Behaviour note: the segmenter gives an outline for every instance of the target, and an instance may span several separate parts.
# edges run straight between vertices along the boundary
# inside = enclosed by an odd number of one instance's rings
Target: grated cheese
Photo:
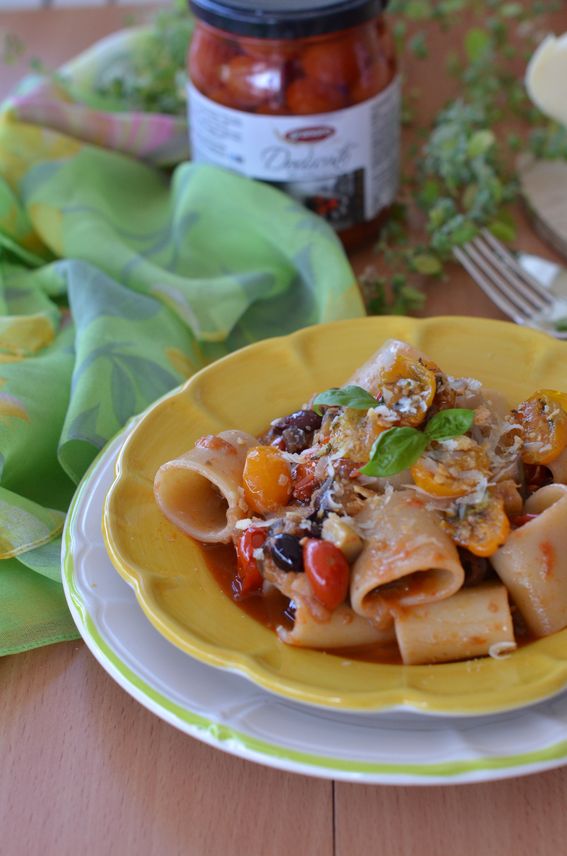
[[[415,415],[421,407],[416,406],[416,399],[408,396],[402,396],[398,401],[395,406],[397,411],[402,414],[406,414]],[[419,405],[423,403],[418,397],[417,401]]]
[[[393,423],[399,421],[399,415],[394,410],[389,407],[385,405],[381,404],[374,408],[374,413],[382,419],[383,421]]]
[[[495,659],[508,659],[511,655],[512,652],[516,650],[517,646],[515,642],[507,641],[500,641],[492,644],[489,648],[488,655]]]
[[[235,528],[240,531],[244,531],[252,526],[255,528],[267,528],[271,526],[274,520],[271,519],[267,520],[260,518],[242,518],[235,523]]]
[[[285,451],[281,451],[281,456],[290,463],[297,463],[295,464],[303,463],[308,456],[304,453],[312,451],[308,449],[301,453],[290,453]]]
[[[447,376],[447,382],[451,389],[460,395],[467,393],[478,393],[482,386],[481,382],[476,379],[468,377],[462,377],[456,378],[451,376]]]

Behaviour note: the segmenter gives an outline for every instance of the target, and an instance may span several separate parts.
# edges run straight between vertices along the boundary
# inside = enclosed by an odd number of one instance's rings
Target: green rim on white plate
[[[62,564],[64,588],[71,611],[80,633],[95,657],[120,686],[156,715],[197,739],[240,757],[291,772],[365,783],[402,784],[441,784],[449,782],[475,782],[527,774],[563,765],[567,758],[567,738],[533,751],[462,758],[436,763],[375,762],[338,757],[329,746],[329,755],[295,750],[281,743],[262,740],[231,724],[195,713],[189,706],[180,705],[138,674],[131,664],[114,650],[112,638],[91,614],[84,592],[78,582],[78,572],[85,561],[82,529],[83,521],[95,518],[100,541],[96,547],[103,551],[100,521],[105,490],[112,480],[114,461],[131,425],[100,454],[83,479],[72,503],[64,531]],[[522,711],[486,717],[469,718],[476,728],[488,727],[488,723],[506,722],[506,733],[513,731],[515,718],[533,715],[535,710],[543,708],[542,722],[550,717],[546,705],[555,705],[557,698]],[[378,732],[387,715],[381,713],[368,716],[339,713],[333,719],[352,724],[374,722]],[[305,712],[308,706],[279,700],[267,692],[254,687],[255,693],[283,706],[288,711]],[[459,730],[467,719],[435,717],[433,721],[450,731]],[[199,663],[198,668],[220,676],[227,673]],[[177,656],[186,657],[187,668],[191,667],[192,659],[164,641]],[[412,714],[414,721],[431,723],[433,718]],[[244,678],[230,675],[225,678],[253,685]],[[96,562],[91,562],[89,573],[97,573]],[[561,717],[560,728],[564,725],[567,735],[567,718]],[[311,709],[312,716],[325,716],[321,711]],[[134,592],[127,593],[135,605]],[[148,623],[148,633],[156,633]],[[397,714],[390,712],[390,719]],[[136,603],[135,608],[142,615]]]

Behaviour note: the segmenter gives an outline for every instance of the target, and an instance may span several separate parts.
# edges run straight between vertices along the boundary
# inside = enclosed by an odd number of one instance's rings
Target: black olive
[[[310,445],[308,441],[308,436],[304,430],[295,426],[291,426],[284,429],[281,435],[285,443],[285,447],[286,451],[291,453],[296,454],[302,451]]]
[[[475,586],[483,582],[494,573],[487,559],[473,554],[464,548],[458,548],[459,555],[465,574],[464,586],[470,587]]]
[[[302,429],[306,434],[317,430],[321,425],[322,417],[312,410],[300,410],[280,419],[271,426],[277,430],[281,431],[291,427]]]
[[[287,572],[293,571],[300,572],[304,571],[303,562],[303,553],[299,538],[289,534],[278,534],[270,541],[270,548],[272,557],[276,565],[281,569]]]

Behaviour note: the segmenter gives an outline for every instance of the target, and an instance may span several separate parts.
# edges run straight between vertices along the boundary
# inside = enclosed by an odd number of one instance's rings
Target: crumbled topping
[[[511,641],[501,641],[492,644],[489,648],[488,655],[495,659],[507,659],[511,656],[512,652],[516,650],[517,644]]]
[[[480,390],[482,386],[481,382],[476,379],[468,377],[462,377],[456,378],[451,376],[447,376],[447,380],[449,385],[458,395],[477,394]]]
[[[310,453],[313,451],[311,449],[307,449],[300,453],[290,453],[286,451],[281,451],[281,456],[290,463],[295,464],[304,463],[309,456],[309,455],[305,453]]]
[[[396,411],[385,405],[381,404],[374,408],[373,407],[373,412],[381,418],[384,422],[393,423],[399,421],[399,415]]]
[[[273,522],[271,519],[267,520],[260,518],[242,518],[235,523],[235,528],[240,531],[244,531],[251,527],[258,528],[267,528],[271,526]]]

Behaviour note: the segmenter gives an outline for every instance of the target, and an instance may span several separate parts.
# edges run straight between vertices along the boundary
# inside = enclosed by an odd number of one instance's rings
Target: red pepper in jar
[[[299,11],[296,0],[279,0],[277,6],[267,0],[189,0],[197,21],[189,57],[189,102],[193,160],[214,163],[281,187],[329,222],[349,247],[376,232],[396,194],[399,145],[400,95],[393,38],[381,13],[389,0],[306,0]]]

